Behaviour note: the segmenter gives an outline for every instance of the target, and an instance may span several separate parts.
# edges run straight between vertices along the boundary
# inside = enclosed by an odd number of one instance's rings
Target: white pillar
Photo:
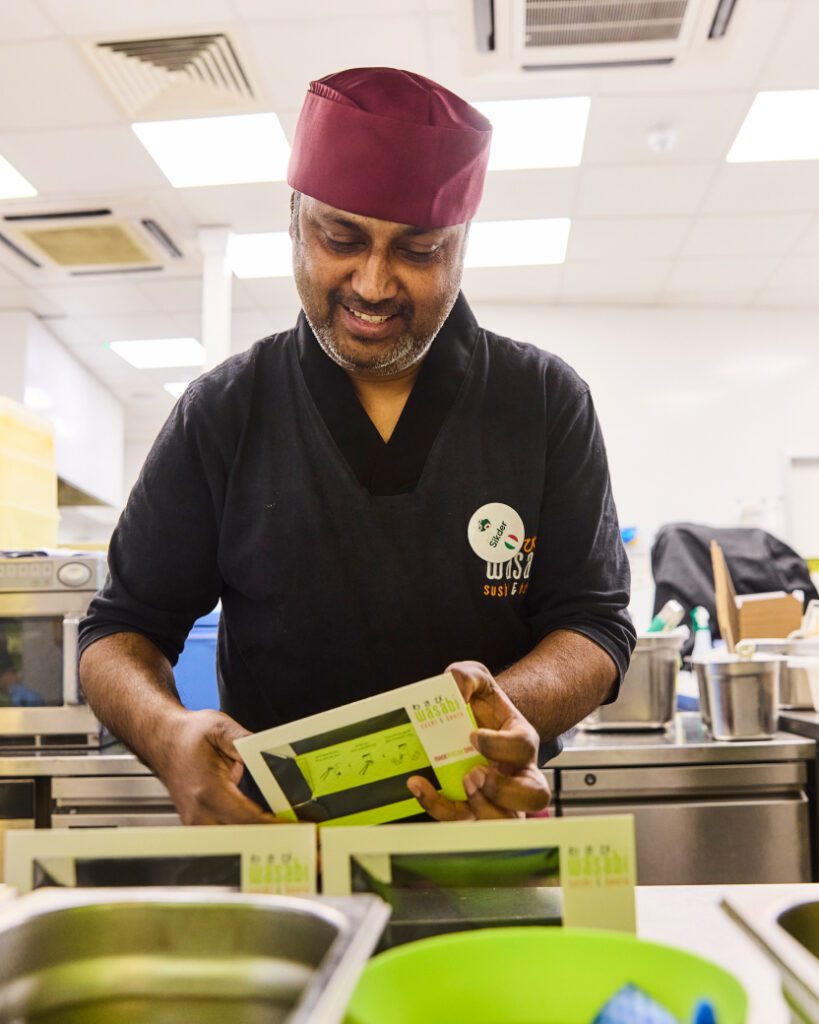
[[[31,314],[22,310],[0,311],[0,395],[10,398],[18,402],[23,403],[26,381],[26,365],[28,338]]]
[[[227,259],[227,246],[232,233],[229,227],[207,227],[198,229],[198,238],[203,260],[202,317],[202,343],[206,352],[205,369],[211,369],[231,355],[231,298],[232,276]]]

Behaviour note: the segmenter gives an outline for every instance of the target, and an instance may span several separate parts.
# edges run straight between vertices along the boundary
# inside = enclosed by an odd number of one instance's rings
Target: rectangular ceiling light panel
[[[753,162],[819,160],[819,89],[807,90],[770,91],[758,93],[727,156],[727,161],[732,163]]]
[[[550,218],[545,219],[484,222],[473,222],[470,228],[465,264],[466,268],[543,265],[564,263],[571,221],[567,218]]]
[[[285,180],[290,148],[278,118],[273,112],[223,117],[208,117],[168,121],[144,122],[132,124],[133,130],[172,185],[179,188]]]
[[[38,195],[37,191],[16,169],[10,162],[0,155],[0,199],[28,198]]]
[[[191,366],[202,367],[205,362],[205,349],[197,339],[191,337],[177,338],[135,340],[111,342],[108,347],[131,365],[139,369],[182,367]]]
[[[590,96],[478,102],[473,105],[490,120],[494,128],[488,167],[489,171],[578,166],[581,162],[590,105]]]
[[[230,238],[228,249],[228,261],[236,277],[242,279],[285,277],[292,275],[292,252],[291,241],[288,232],[270,232],[266,233],[235,234]]]

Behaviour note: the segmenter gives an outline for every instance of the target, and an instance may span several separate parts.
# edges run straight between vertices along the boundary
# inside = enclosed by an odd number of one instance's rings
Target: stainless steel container
[[[757,740],[770,739],[776,734],[779,702],[779,682],[782,659],[774,656],[755,655],[749,659],[729,654],[693,661],[699,686],[701,715],[710,734],[715,740]]]
[[[683,628],[667,633],[648,633],[639,635],[628,670],[623,680],[618,698],[614,703],[599,707],[580,723],[580,728],[590,731],[647,730],[664,728],[673,719],[681,649],[688,635],[688,630]]]
[[[5,904],[0,911],[0,1023],[11,1024],[200,1024],[334,1024],[342,1020],[346,1004],[390,913],[386,904],[374,895],[321,899],[145,889],[43,890]]]
[[[783,664],[781,668],[780,683],[780,707],[786,709],[813,709],[813,702],[807,672],[804,667]],[[814,656],[819,657],[819,639],[753,639],[752,643],[758,653],[768,655],[808,657]]]

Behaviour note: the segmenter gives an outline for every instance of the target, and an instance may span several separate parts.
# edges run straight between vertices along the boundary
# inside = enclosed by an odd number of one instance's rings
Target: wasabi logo
[[[422,705],[418,704],[413,704],[413,710],[416,720],[421,723],[431,721],[438,720],[449,714],[455,713],[459,711],[458,705],[451,698],[440,696],[436,698],[434,703],[428,700]]]

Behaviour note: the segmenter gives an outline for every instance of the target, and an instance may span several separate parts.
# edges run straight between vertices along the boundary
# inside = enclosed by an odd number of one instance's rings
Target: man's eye
[[[333,250],[342,253],[348,253],[354,251],[360,245],[360,241],[346,241],[335,239],[328,235],[326,239],[328,246]]]
[[[411,261],[423,263],[431,261],[436,255],[438,250],[436,249],[426,251],[406,250],[403,251],[403,255],[410,259]]]

